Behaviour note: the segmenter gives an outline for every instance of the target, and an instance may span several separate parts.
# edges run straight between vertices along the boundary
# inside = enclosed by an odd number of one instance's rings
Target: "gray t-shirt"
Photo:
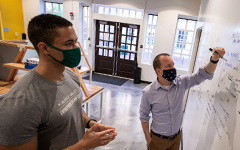
[[[59,82],[53,82],[46,79],[40,75],[33,69],[24,76],[17,82],[15,84],[0,103],[0,144],[3,145],[10,146],[23,144],[32,140],[36,137],[38,137],[38,150],[60,150],[76,143],[82,138],[85,132],[83,115],[82,112],[82,93],[80,89],[80,84],[78,76],[73,72],[67,69],[63,73],[63,80]]]

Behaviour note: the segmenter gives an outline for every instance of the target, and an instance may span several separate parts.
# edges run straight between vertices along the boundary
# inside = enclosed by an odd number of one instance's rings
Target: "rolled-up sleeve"
[[[199,84],[207,79],[210,80],[213,78],[213,74],[209,74],[205,71],[204,67],[201,67],[196,73],[190,74],[182,77],[182,80],[186,83],[185,85],[186,89],[190,88],[196,85],[200,85]]]
[[[140,107],[140,112],[139,110],[140,116],[140,121],[143,122],[149,122],[150,116],[149,117],[151,107],[147,98],[147,92],[145,91],[143,91],[141,102]]]

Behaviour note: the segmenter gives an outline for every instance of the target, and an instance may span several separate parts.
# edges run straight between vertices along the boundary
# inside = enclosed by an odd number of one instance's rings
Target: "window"
[[[148,14],[146,26],[145,32],[144,47],[142,53],[142,63],[148,64],[152,64],[152,57],[154,45],[156,31],[157,23],[158,16],[154,14]]]
[[[95,13],[110,15],[120,16],[125,17],[127,17],[139,19],[143,19],[143,16],[144,10],[140,9],[134,9],[118,7],[113,6],[103,5],[95,4]]]
[[[82,39],[82,47],[85,53],[88,54],[88,45],[89,29],[89,6],[83,6],[83,14],[82,12],[83,16],[83,23],[82,28],[83,26],[83,30],[82,34],[83,32]]]
[[[191,58],[194,39],[196,27],[196,22],[198,22],[194,20],[182,19],[178,19],[175,38],[174,40],[174,44],[172,53],[172,57],[175,64],[176,68],[188,71],[189,66]]]
[[[45,14],[53,14],[63,17],[63,4],[61,3],[47,2],[45,2]]]

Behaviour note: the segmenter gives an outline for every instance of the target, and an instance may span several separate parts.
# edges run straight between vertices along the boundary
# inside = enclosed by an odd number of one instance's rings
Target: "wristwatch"
[[[90,119],[87,123],[86,126],[87,124],[87,128],[90,128],[89,124],[91,120],[92,121],[98,122],[94,119]]]
[[[213,57],[211,55],[210,60],[211,62],[215,64],[218,63],[219,60],[215,61],[214,62],[211,58]]]

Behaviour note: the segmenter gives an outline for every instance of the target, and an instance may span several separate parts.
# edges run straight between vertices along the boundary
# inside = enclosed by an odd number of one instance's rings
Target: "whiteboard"
[[[224,47],[226,51],[225,57],[228,61],[220,60],[212,80],[207,80],[202,83],[201,84],[190,89],[182,127],[183,133],[183,150],[240,150],[240,54],[239,56],[240,50],[240,0],[202,0],[199,16],[199,23],[204,23],[200,43],[198,50],[194,72],[196,72],[200,66],[204,66],[208,63],[211,53],[208,49],[218,46],[220,47]]]

